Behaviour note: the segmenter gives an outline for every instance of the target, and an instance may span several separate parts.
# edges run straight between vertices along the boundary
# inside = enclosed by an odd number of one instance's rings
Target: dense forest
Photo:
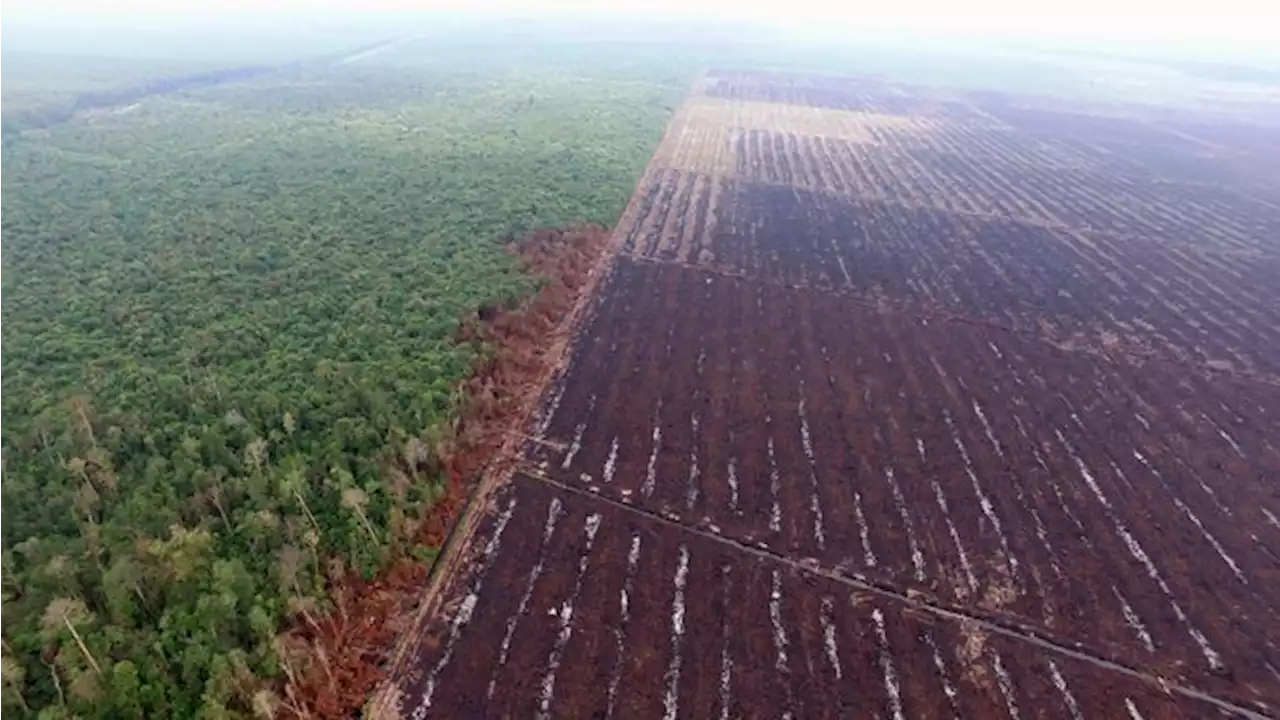
[[[432,553],[402,544],[440,486],[428,459],[448,430],[457,384],[471,369],[476,349],[454,341],[459,321],[485,302],[514,301],[532,289],[500,240],[529,228],[583,220],[612,224],[689,78],[672,73],[569,71],[552,67],[462,69],[354,64],[295,68],[233,83],[157,96],[19,136],[3,149],[3,711],[44,718],[244,717],[265,709],[264,681],[279,676],[275,641],[285,623],[324,610],[324,577],[337,566],[373,573],[393,552]]]

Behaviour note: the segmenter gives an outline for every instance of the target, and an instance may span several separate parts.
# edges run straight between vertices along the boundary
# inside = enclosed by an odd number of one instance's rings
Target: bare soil
[[[1280,261],[1278,208],[1231,184],[1188,184],[1102,146],[1109,133],[1174,154],[1198,143],[1167,140],[1151,123],[1100,113],[1096,123],[1076,124],[1060,110],[1016,111],[1006,98],[970,97],[868,81],[720,70],[693,91],[730,101],[897,114],[920,122],[877,125],[875,143],[851,143],[751,125],[750,113],[728,114],[744,124],[697,136],[733,144],[734,162],[712,173],[654,164],[640,182],[585,314],[576,322],[567,367],[543,392],[512,471],[478,507],[457,564],[430,587],[433,599],[385,688],[383,714],[414,717],[1129,717],[1274,716],[1280,707],[1280,315],[1267,278]]]

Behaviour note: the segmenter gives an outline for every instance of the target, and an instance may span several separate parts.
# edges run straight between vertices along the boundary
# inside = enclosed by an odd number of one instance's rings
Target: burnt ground
[[[1130,702],[1147,718],[1203,717],[1215,708],[1210,703],[1166,694],[1155,685],[1126,671],[1031,644],[994,624],[942,615],[925,605],[857,581],[855,575],[797,563],[783,555],[755,549],[627,505],[519,475],[494,498],[494,512],[481,531],[469,571],[456,579],[454,615],[419,647],[424,662],[402,683],[404,716],[471,717],[534,717],[543,712],[558,717],[869,717],[873,715],[915,717],[992,717],[1015,708],[1023,716],[1072,718],[1072,707],[1091,716],[1123,717]]]
[[[1182,717],[1275,715],[1280,703],[1280,365],[1280,307],[1266,285],[1280,258],[1274,233],[1280,209],[1230,184],[1195,186],[1156,177],[1140,153],[1117,155],[1091,136],[1119,122],[1084,124],[973,102],[957,110],[953,98],[853,82],[727,72],[713,74],[704,91],[712,97],[922,115],[943,129],[915,136],[886,133],[872,146],[803,137],[775,128],[725,131],[738,163],[730,177],[651,167],[614,235],[615,256],[580,320],[567,367],[546,390],[511,478],[494,490],[396,667],[376,710],[415,717]],[[1139,121],[1114,140],[1181,149]]]

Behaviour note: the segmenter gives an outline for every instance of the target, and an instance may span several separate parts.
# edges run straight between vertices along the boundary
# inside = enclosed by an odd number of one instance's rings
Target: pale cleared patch
[[[615,436],[612,440],[609,454],[603,467],[602,478],[606,484],[611,483],[614,479],[619,448],[619,439]]]
[[[990,683],[986,665],[981,662],[986,647],[987,635],[984,629],[977,623],[971,620],[966,619],[959,622],[959,630],[962,637],[962,642],[955,646],[955,653],[961,672],[970,683],[981,688],[990,688]]]
[[[852,111],[779,103],[731,100],[706,97],[701,97],[685,104],[680,120],[688,127],[710,126],[778,131],[804,135],[850,140],[863,143],[873,143],[875,139],[870,128],[887,127],[898,127],[924,131],[934,127],[928,120],[904,115]]]
[[[781,575],[779,570],[773,570],[772,575],[772,586],[770,596],[769,611],[772,628],[774,645],[776,650],[775,669],[784,674],[789,673],[788,657],[787,652],[789,643],[782,620],[781,604],[782,600],[781,583]]]
[[[485,546],[480,564],[468,593],[464,598],[450,625],[450,633],[445,645],[444,651],[436,664],[428,674],[423,695],[413,714],[425,716],[431,706],[440,673],[446,668],[452,657],[459,637],[462,631],[471,620],[483,586],[483,581],[498,554],[501,544],[501,539],[516,507],[516,498],[512,497],[498,517],[493,534]]]
[[[1154,643],[1145,625],[1117,588],[1112,586],[1113,593],[1121,605],[1122,614],[1126,622],[1135,633],[1147,651],[1154,653],[1155,649]]]
[[[681,645],[685,627],[684,618],[685,614],[684,595],[688,572],[689,556],[687,547],[683,545],[680,548],[680,555],[673,581],[675,590],[672,604],[671,623],[672,632],[670,641],[672,654],[665,676],[666,691],[664,697],[664,720],[675,720],[678,714],[678,689],[682,665]]]
[[[1186,627],[1188,633],[1199,647],[1210,668],[1219,671],[1225,669],[1220,655],[1209,643],[1207,639],[1199,629],[1193,625],[1149,556],[1134,537],[1115,511],[1087,466],[1059,430],[1055,430],[1060,444],[1075,463],[1079,473],[1112,522],[1115,529],[1131,555],[1143,565],[1149,578],[1154,581],[1164,594],[1179,621]]]
[[[776,533],[781,532],[782,513],[779,496],[780,492],[780,474],[777,466],[773,438],[769,437],[767,441],[767,456],[770,468],[770,482],[771,506],[769,524],[769,529]]]
[[[902,706],[901,691],[893,661],[882,611],[878,608],[873,608],[872,617],[875,624],[879,646],[879,660],[890,705],[890,709],[894,720],[905,720]]]
[[[799,414],[802,445],[807,459],[810,484],[810,508],[813,515],[813,534],[819,549],[825,549],[825,537],[822,512],[818,490],[819,486],[816,469],[816,461],[805,408],[805,402],[803,398],[799,402],[798,414]],[[801,382],[801,390],[803,393],[803,382]]]
[[[612,717],[616,702],[617,693],[622,671],[623,662],[625,657],[624,634],[630,620],[630,596],[634,590],[634,584],[641,548],[641,536],[633,535],[627,558],[623,587],[620,591],[621,622],[613,629],[616,655],[608,686],[606,718]]]
[[[524,590],[516,612],[508,619],[500,648],[499,656],[486,691],[486,698],[493,699],[499,672],[505,665],[509,657],[511,643],[521,618],[526,615],[536,581],[543,571],[547,548],[563,509],[562,503],[558,497],[553,497],[549,505],[548,514],[545,524],[538,559],[528,574]]]
[[[954,715],[958,718],[958,709],[956,703],[958,694],[951,680],[940,649],[931,630],[925,629],[921,635],[930,649],[935,667],[937,671],[946,697]]]
[[[695,411],[691,417],[691,433],[690,468],[687,482],[685,504],[688,511],[693,511],[699,495],[699,482],[700,474],[698,450],[700,435],[700,423],[698,415]]]
[[[730,511],[736,513],[739,511],[739,483],[737,475],[737,462],[736,457],[730,456],[727,465],[727,481],[730,490],[729,507]],[[730,446],[731,448],[733,439],[731,434],[730,439]]]
[[[894,499],[895,506],[904,524],[914,571],[914,577],[917,583],[922,583],[926,581],[924,557],[916,538],[914,524],[908,511],[904,495],[896,479],[894,469],[888,466],[885,470],[886,480],[890,486]]]
[[[859,526],[860,536],[864,554],[864,562],[867,567],[875,568],[877,564],[877,560],[871,548],[869,532],[868,526],[862,509],[860,493],[855,492],[854,497],[855,516]]]
[[[1054,685],[1062,696],[1065,705],[1074,720],[1084,720],[1076,699],[1073,695],[1068,687],[1065,679],[1061,674],[1057,665],[1053,660],[1049,660],[1048,663],[1052,680]]]
[[[655,155],[655,161],[664,167],[714,176],[726,176],[733,173],[735,164],[733,145],[739,131],[730,125],[708,121],[687,109],[687,103],[670,121],[667,136]]]
[[[992,610],[1000,610],[1014,603],[1019,596],[1018,590],[1009,576],[1006,565],[997,561],[998,557],[993,552],[993,561],[990,565],[991,572],[989,581],[984,590],[980,605]]]
[[[1016,702],[1011,678],[1003,663],[1001,656],[992,649],[990,654],[997,679],[997,684],[1004,699],[1010,715],[1013,720],[1021,720],[1021,716]]]
[[[930,483],[935,495],[935,499],[943,515],[950,536],[956,548],[967,586],[956,587],[957,596],[961,599],[977,593],[978,585],[972,567],[957,530],[951,518],[947,501],[944,493],[935,475],[930,474]],[[917,451],[922,463],[926,460],[926,453],[924,443],[920,438],[916,438]]]
[[[584,529],[586,543],[579,564],[574,586],[569,598],[560,609],[558,615],[560,627],[547,662],[547,671],[542,681],[539,698],[539,718],[549,718],[553,699],[556,676],[572,634],[572,621],[575,603],[581,593],[583,581],[588,567],[591,551],[603,517],[599,514],[594,513],[588,516]]]
[[[822,629],[825,654],[837,680],[841,680],[843,675],[841,666],[836,638],[836,630],[833,618],[833,600],[829,597],[824,597],[821,602],[819,616],[820,624]]]
[[[728,620],[728,613],[724,614],[721,642],[720,673],[719,679],[720,691],[720,720],[728,720],[732,703],[731,692],[731,687],[733,664],[730,648],[731,629]],[[731,569],[729,565],[723,565],[721,569],[721,584],[723,595],[724,607],[728,608],[731,602],[732,595],[731,584]]]
[[[1001,545],[1002,551],[1010,573],[1016,583],[1018,576],[1018,561],[1012,552],[1003,530],[1002,524],[994,509],[994,505],[986,494],[977,475],[965,446],[961,439],[948,410],[943,410],[943,418],[950,431],[955,445],[959,451],[964,462],[966,474],[970,479],[981,508],[984,515],[991,524]]]
[[[646,500],[651,496],[656,486],[656,466],[659,453],[661,448],[662,436],[660,422],[660,418],[662,406],[660,399],[654,414],[652,432],[652,447],[646,469],[646,475],[641,487],[641,494]]]

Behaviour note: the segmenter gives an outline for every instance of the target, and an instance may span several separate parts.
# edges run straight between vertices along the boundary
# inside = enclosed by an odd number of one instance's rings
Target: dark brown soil
[[[1272,622],[1280,605],[1280,570],[1272,559],[1277,546],[1253,538],[1269,522],[1258,509],[1275,501],[1269,478],[1280,474],[1280,454],[1271,442],[1280,388],[1186,374],[1181,367],[1156,363],[1136,368],[1057,348],[1035,336],[873,308],[834,295],[667,265],[619,261],[596,321],[584,332],[545,444],[530,448],[530,460],[554,479],[787,556],[858,572],[995,620],[1036,628],[1044,636],[1090,645],[1103,655],[1194,679],[1204,687],[1217,682],[1172,606],[1131,552],[1076,462],[1078,456],[1128,532],[1157,566],[1185,611],[1225,657],[1238,683],[1244,674],[1263,684],[1273,636],[1240,619]],[[1139,614],[1162,651],[1157,657],[1136,644],[1116,592]],[[1242,584],[1188,516],[1189,510],[1251,582]],[[661,439],[651,493],[645,490],[656,425]],[[1232,515],[1225,515],[1199,483],[1232,497]],[[777,529],[771,528],[773,472],[779,476]],[[876,564],[865,562],[861,533],[865,526]],[[1000,528],[980,509],[985,495]],[[731,463],[738,480],[737,500],[728,480]],[[921,556],[919,573],[910,553],[913,541]],[[947,513],[938,504],[934,482],[946,498]],[[1193,407],[1206,414],[1187,418],[1180,409]],[[975,577],[976,589],[963,576],[966,562]]]
[[[456,623],[457,606],[429,626],[421,664],[400,682],[402,717],[536,717],[544,707],[554,717],[606,717],[611,704],[614,717],[663,717],[670,706],[687,717],[780,717],[829,718],[891,715],[895,700],[884,670],[887,657],[898,706],[905,717],[1002,716],[1008,704],[995,663],[1007,674],[1007,692],[1024,716],[1071,718],[1064,695],[1052,682],[1051,662],[1086,717],[1126,717],[1126,698],[1147,718],[1204,717],[1211,705],[1166,694],[1155,684],[999,635],[976,624],[941,619],[902,600],[860,590],[764,554],[756,554],[590,495],[564,492],[529,476],[517,476],[495,499],[493,517],[511,512],[490,564],[481,551],[469,571],[455,578],[452,594],[461,599],[474,591],[481,599],[466,624]],[[580,579],[587,527],[593,515],[600,524]],[[565,609],[571,610],[571,633],[557,651]],[[552,656],[560,659],[549,696],[544,694]],[[676,579],[684,557],[687,570],[678,603]],[[549,540],[542,541],[552,508],[559,508]],[[628,551],[638,541],[640,550],[634,566],[628,566]],[[683,607],[681,634],[674,633],[676,608]],[[875,616],[878,612],[885,628],[882,641]],[[625,612],[619,600],[625,589],[628,598]],[[491,519],[485,543],[493,538]],[[672,672],[677,651],[679,674]]]
[[[1064,132],[1071,118],[1018,115],[1045,132],[1010,126],[945,94],[860,81],[725,70],[700,86],[711,97],[907,114],[933,127],[876,125],[874,146],[753,128],[735,129],[737,164],[730,178],[652,167],[636,191],[612,261],[575,333],[569,365],[544,392],[513,475],[481,508],[458,570],[432,586],[444,600],[418,629],[387,690],[392,714],[415,717],[1205,717],[1224,710],[1245,717],[1274,716],[1280,706],[1280,313],[1266,277],[1280,265],[1280,210],[1235,186],[1183,184],[1103,148],[1095,135],[1123,127],[1126,142],[1162,143],[1145,123],[1101,120]]]

